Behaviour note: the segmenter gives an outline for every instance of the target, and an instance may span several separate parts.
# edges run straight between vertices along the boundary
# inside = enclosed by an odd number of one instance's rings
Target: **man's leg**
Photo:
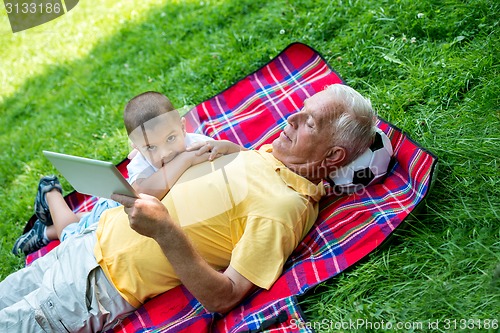
[[[35,310],[37,306],[31,302],[35,298],[34,295],[38,292],[36,290],[26,296],[18,302],[0,310],[0,332],[21,332],[25,333],[38,332],[45,332],[44,329],[49,329],[51,332],[50,327],[43,328],[36,322],[37,311]]]
[[[73,331],[86,332],[92,332],[110,328],[119,320],[135,310],[121,297],[118,292],[106,278],[96,261],[93,253],[93,249],[96,241],[95,233],[90,231],[86,233],[73,237],[70,241],[64,242],[51,252],[36,261],[40,273],[34,274],[31,266],[10,276],[0,284],[1,295],[7,295],[11,292],[6,288],[13,286],[20,290],[21,297],[10,297],[4,302],[4,308],[0,310],[0,332],[9,331],[36,332],[42,328],[48,331],[59,332]],[[29,283],[32,279],[38,287],[17,288],[16,282]],[[38,277],[28,279],[29,275]],[[47,257],[52,260],[41,260]],[[31,294],[26,293],[32,288]],[[45,265],[50,262],[50,266]]]
[[[31,265],[9,275],[4,280],[0,282],[0,332],[43,332],[42,327],[37,324],[36,319],[36,306],[35,296],[43,282],[44,276],[48,268],[52,267],[57,259],[56,251],[55,250],[34,261]]]
[[[51,252],[46,255],[34,261],[31,265],[9,275],[4,280],[0,282],[0,310],[6,307],[14,304],[21,300],[22,298],[40,287],[44,275],[47,268],[52,266],[55,260],[57,260],[56,254]]]

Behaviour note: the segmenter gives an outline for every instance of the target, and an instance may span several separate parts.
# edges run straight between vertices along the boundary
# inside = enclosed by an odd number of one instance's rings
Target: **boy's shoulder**
[[[186,147],[195,143],[210,141],[213,141],[214,139],[208,136],[202,134],[196,133],[186,133],[185,142]]]

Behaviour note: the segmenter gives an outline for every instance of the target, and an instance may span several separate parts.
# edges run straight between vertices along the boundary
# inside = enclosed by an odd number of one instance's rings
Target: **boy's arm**
[[[197,150],[197,155],[201,155],[206,153],[210,153],[209,154],[208,160],[212,160],[223,155],[225,155],[242,151],[249,150],[244,147],[227,140],[212,140],[204,143],[198,143],[192,146],[187,148],[187,151]]]
[[[132,187],[138,192],[147,194],[155,197],[161,200],[167,193],[185,171],[191,166],[208,160],[210,154],[204,153],[199,155],[197,151],[186,151],[177,155],[176,157],[159,169],[152,175],[146,178],[140,178],[132,183]]]
[[[187,169],[193,165],[225,155],[245,150],[246,148],[227,140],[212,140],[202,143],[198,143],[190,147],[188,147],[186,151],[181,153],[149,177],[137,179],[132,185],[136,192],[148,194],[157,198],[160,200],[168,193],[170,189]]]

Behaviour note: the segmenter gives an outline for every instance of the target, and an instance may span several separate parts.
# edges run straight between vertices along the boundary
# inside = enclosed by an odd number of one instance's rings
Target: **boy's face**
[[[185,151],[185,119],[180,117],[177,111],[171,111],[148,121],[141,126],[137,128],[130,134],[130,138],[133,144],[140,152],[157,170],[170,161],[181,152]]]

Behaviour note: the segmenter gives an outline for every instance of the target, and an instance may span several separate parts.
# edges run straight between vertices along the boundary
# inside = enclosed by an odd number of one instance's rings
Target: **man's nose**
[[[302,112],[298,111],[300,112],[295,113],[291,115],[287,118],[287,122],[294,128],[296,128],[301,119],[302,115]]]

